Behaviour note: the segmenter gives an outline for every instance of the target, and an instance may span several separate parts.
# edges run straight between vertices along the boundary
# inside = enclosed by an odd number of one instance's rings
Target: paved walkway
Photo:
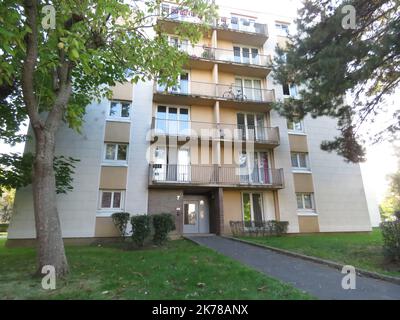
[[[197,243],[208,247],[216,251],[239,261],[257,270],[307,292],[320,299],[400,299],[400,285],[393,284],[388,282],[362,276],[357,276],[356,281],[356,289],[352,290],[344,290],[341,286],[341,282],[344,275],[338,270],[327,266],[278,253],[273,251],[232,240],[216,236],[190,236],[189,238]]]

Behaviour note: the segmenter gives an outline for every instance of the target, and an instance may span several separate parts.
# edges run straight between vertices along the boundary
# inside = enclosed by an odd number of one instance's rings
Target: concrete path
[[[356,289],[352,290],[346,290],[342,289],[341,282],[345,275],[336,269],[310,261],[278,253],[273,251],[232,240],[216,236],[189,236],[188,238],[201,245],[206,246],[218,252],[241,262],[269,276],[273,277],[290,284],[320,299],[400,299],[400,285],[394,284],[384,281],[366,277],[357,276],[356,281]]]

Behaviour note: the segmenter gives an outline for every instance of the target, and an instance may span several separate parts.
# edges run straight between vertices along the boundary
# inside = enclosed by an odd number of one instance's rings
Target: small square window
[[[114,118],[129,118],[130,116],[130,112],[131,104],[127,102],[123,102],[113,101],[110,104],[110,108],[109,117]]]
[[[105,147],[105,160],[114,161],[126,161],[127,159],[127,155],[128,145],[126,144],[119,144],[107,143]]]
[[[123,203],[123,191],[100,191],[101,193],[100,209],[110,209],[115,210],[122,209]]]

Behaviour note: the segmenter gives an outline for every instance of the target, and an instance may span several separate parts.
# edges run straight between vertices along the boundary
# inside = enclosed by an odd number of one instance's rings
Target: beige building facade
[[[271,72],[271,63],[276,45],[284,46],[287,40],[286,36],[291,22],[229,9],[221,10],[220,17],[198,43],[192,44],[176,35],[174,28],[183,21],[198,22],[185,10],[180,10],[166,1],[160,10],[170,13],[170,17],[156,21],[170,39],[171,44],[188,53],[188,61],[176,87],[168,88],[152,82],[118,84],[113,90],[113,99],[89,105],[81,135],[66,128],[61,129],[58,138],[57,153],[81,159],[75,171],[74,190],[67,195],[59,195],[58,204],[64,238],[71,239],[111,238],[118,235],[111,218],[112,212],[125,211],[134,214],[172,213],[176,220],[176,235],[199,233],[230,234],[230,221],[255,221],[278,220],[289,222],[289,233],[371,231],[371,226],[359,165],[345,163],[339,156],[320,150],[320,143],[338,135],[334,119],[322,118],[289,122],[271,109],[271,102],[298,95],[296,86],[275,84]],[[31,191],[29,187],[16,192],[16,211],[9,229],[9,242],[35,238]],[[27,143],[26,150],[31,150],[33,144]]]

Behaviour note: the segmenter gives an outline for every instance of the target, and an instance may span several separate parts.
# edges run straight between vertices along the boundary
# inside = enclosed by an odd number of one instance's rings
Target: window
[[[128,102],[111,101],[110,106],[109,117],[114,118],[129,118],[130,116],[130,108],[131,104]]]
[[[285,36],[286,38],[289,34],[289,26],[288,24],[280,23],[275,23],[275,26],[277,31],[277,35],[281,36]]]
[[[260,57],[258,48],[252,48],[235,46],[233,47],[234,57],[234,61],[236,62],[250,64],[260,64]]]
[[[126,161],[127,159],[127,153],[128,145],[126,144],[121,144],[107,143],[105,146],[105,155],[104,159],[108,161]]]
[[[263,221],[263,213],[262,194],[260,193],[244,193],[242,194],[243,214],[243,219],[246,224],[246,222],[250,223],[252,221],[260,222]]]
[[[178,135],[180,134],[184,135],[189,134],[190,125],[189,110],[188,108],[178,107],[163,106],[159,105],[157,108],[156,126],[156,130],[162,134]]]
[[[293,121],[287,121],[287,127],[290,131],[297,132],[304,132],[304,128],[303,123],[302,121],[296,118],[293,118]]]
[[[246,78],[236,77],[235,80],[235,88],[238,95],[242,94],[244,100],[261,101],[263,100],[262,93],[261,83],[261,79]]]
[[[300,210],[316,211],[315,210],[315,209],[313,193],[296,193],[297,204],[297,208]]]
[[[122,209],[123,207],[123,201],[124,193],[125,192],[121,191],[102,190],[101,192],[100,205],[100,209]]]
[[[308,159],[308,154],[306,153],[291,153],[291,159],[292,167],[293,169],[304,170],[309,170]]]
[[[283,95],[285,96],[289,96],[293,98],[296,98],[298,94],[298,89],[296,84],[290,83],[286,83],[282,85],[283,91]]]

